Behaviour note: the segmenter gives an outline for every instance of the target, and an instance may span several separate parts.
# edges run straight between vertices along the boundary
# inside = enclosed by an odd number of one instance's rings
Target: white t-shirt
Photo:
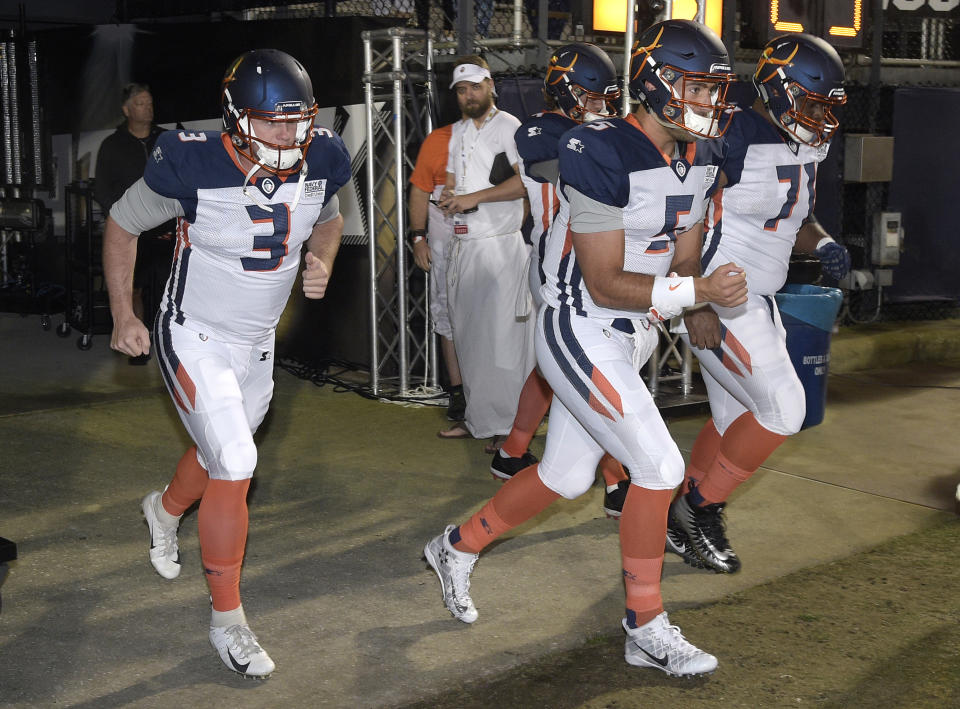
[[[459,194],[467,194],[492,187],[489,178],[496,154],[505,153],[510,166],[518,165],[519,160],[514,135],[521,122],[510,114],[493,108],[479,128],[471,118],[464,119],[454,124],[448,155],[447,171],[455,176],[455,191]],[[477,212],[455,216],[455,223],[466,227],[466,232],[454,228],[459,238],[479,238],[513,233],[520,230],[523,218],[523,199],[507,201],[481,203]]]

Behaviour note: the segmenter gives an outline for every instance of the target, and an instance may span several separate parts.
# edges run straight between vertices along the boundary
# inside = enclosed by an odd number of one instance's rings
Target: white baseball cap
[[[486,78],[492,78],[489,70],[478,65],[469,63],[458,65],[453,72],[453,78],[448,88],[454,88],[456,84],[462,81],[467,81],[473,83],[479,83]]]

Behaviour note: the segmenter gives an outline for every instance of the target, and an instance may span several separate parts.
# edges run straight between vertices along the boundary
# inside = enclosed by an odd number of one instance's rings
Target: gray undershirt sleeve
[[[319,214],[315,225],[323,224],[337,217],[340,214],[338,194],[334,194],[330,201],[324,207]]]
[[[559,176],[559,159],[541,161],[536,163],[529,167],[527,171],[530,176],[534,178],[539,178],[551,184],[555,185]]]
[[[147,186],[142,177],[131,186],[113,206],[110,211],[110,215],[121,228],[133,234],[138,234],[151,229],[167,221],[185,215],[179,200],[162,196]]]
[[[614,231],[624,229],[623,214],[622,208],[609,205],[599,202],[587,196],[568,185],[564,189],[570,205],[570,218],[569,225],[572,231],[579,233],[593,233],[607,231]]]

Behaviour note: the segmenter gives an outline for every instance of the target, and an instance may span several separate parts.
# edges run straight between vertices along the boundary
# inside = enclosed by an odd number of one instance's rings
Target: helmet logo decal
[[[768,47],[764,50],[760,59],[755,73],[755,77],[759,78],[762,68],[767,64],[775,65],[778,68],[774,69],[769,75],[764,78],[759,80],[764,83],[768,81],[780,71],[779,67],[790,65],[793,59],[796,55],[799,49],[799,45],[795,44],[793,50],[787,58],[783,59],[776,59],[771,56],[774,50],[774,47]]]
[[[663,45],[659,44],[665,28],[661,26],[657,35],[651,44],[643,47],[639,46],[639,41],[631,56],[631,61],[638,56],[642,54],[646,56],[646,60],[653,62],[655,64],[650,56],[651,51],[658,48]],[[636,73],[631,78],[631,80],[636,79],[640,72],[643,62],[639,62]]]
[[[566,78],[566,73],[573,70],[580,56],[575,54],[569,66],[562,66],[558,64],[559,60],[558,56],[554,55],[551,58],[544,81],[545,84],[552,85],[558,83]],[[555,71],[559,74],[556,79],[551,80],[551,76]]]

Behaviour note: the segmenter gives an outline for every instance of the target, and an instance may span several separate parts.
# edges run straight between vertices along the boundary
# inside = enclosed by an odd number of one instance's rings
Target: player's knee
[[[683,482],[685,471],[685,464],[679,449],[675,448],[665,455],[659,464],[660,476],[667,488],[671,488],[679,486]]]
[[[793,435],[801,429],[806,413],[805,392],[801,383],[797,380],[789,385],[780,387],[777,393],[775,405],[770,412],[760,412],[756,416],[760,425],[776,434],[787,436]]]
[[[252,477],[257,463],[257,449],[252,440],[232,441],[224,446],[220,454],[220,463],[223,470],[231,480],[240,480]]]
[[[564,470],[562,474],[555,474],[541,463],[539,473],[544,484],[550,489],[566,499],[574,499],[588,491],[594,482],[596,465],[589,467],[583,465],[573,466]]]

